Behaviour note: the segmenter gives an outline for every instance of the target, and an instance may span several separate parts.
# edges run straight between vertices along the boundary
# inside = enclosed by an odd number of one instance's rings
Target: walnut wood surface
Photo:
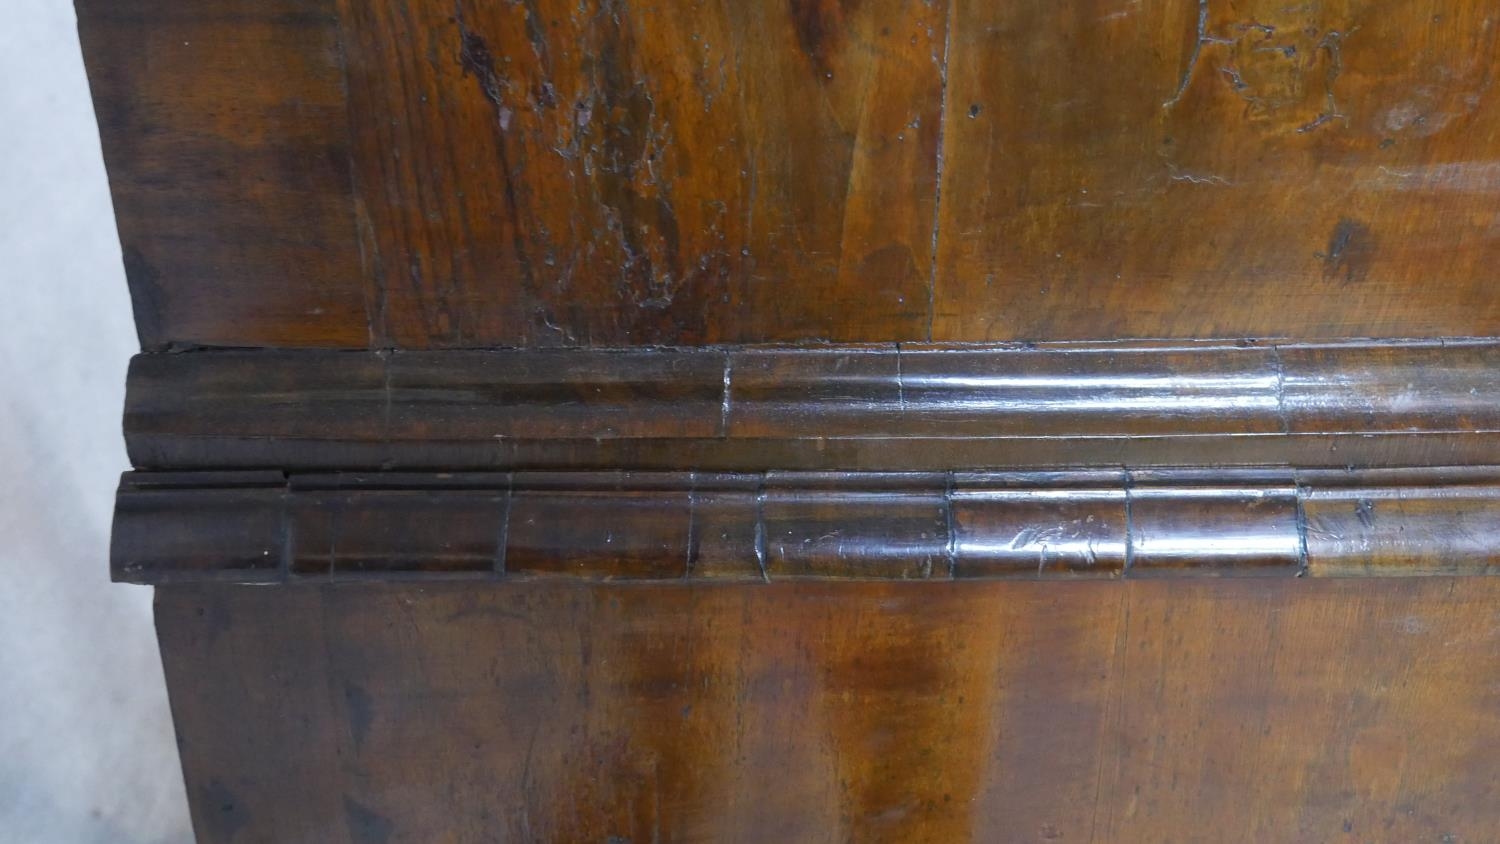
[[[1262,580],[1158,582],[693,585],[584,587],[575,585],[357,584],[270,587],[172,586],[158,588],[156,613],[198,834],[201,842],[612,841],[1160,841],[1479,842],[1500,839],[1495,765],[1500,579]]]
[[[653,841],[1500,841],[1499,580],[1500,545],[1500,299],[1491,290],[1500,255],[1500,103],[1493,94],[1500,16],[1481,0],[862,0],[659,0],[77,0],[79,20],[144,353],[132,363],[125,431],[133,465],[120,490],[112,555],[116,579],[157,585],[158,627],[197,834],[203,842]]]
[[[963,341],[1155,338],[1490,336],[1500,332],[1500,300],[1489,289],[1500,246],[1487,197],[1495,192],[1500,106],[1492,91],[1497,35],[1490,4],[1476,0],[1322,0],[1315,2],[1188,0],[981,3],[968,0],[764,3],[374,0],[79,0],[81,25],[144,345],[399,347],[602,346],[787,341]]]
[[[358,346],[370,342],[358,244],[354,233],[347,103],[339,26],[331,4],[314,0],[80,0],[76,5],[140,338],[146,348],[195,339],[230,345]]]
[[[1156,0],[1145,2],[956,2],[952,10],[934,336],[969,339],[1280,335],[1326,337],[1496,333],[1500,304],[1489,283],[1500,250],[1484,195],[1495,192],[1494,151],[1500,129],[1500,104],[1492,94],[1498,36],[1491,3],[1448,0],[1235,0]]]

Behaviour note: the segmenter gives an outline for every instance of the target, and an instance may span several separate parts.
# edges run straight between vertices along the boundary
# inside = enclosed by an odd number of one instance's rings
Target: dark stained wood
[[[436,579],[461,576],[485,579],[708,580],[1244,577],[1489,575],[1500,550],[1500,469],[1481,467],[1387,471],[1236,469],[1209,470],[1075,471],[963,473],[777,472],[730,475],[690,472],[606,472],[282,475],[275,473],[128,473],[120,483],[113,551],[114,577],[139,584],[197,580],[259,583],[306,578],[382,575]]]
[[[1057,3],[955,2],[949,56],[934,338],[992,340],[1120,337],[1285,336],[1298,337],[1492,335],[1500,329],[1500,303],[1489,282],[1500,248],[1486,196],[1498,188],[1492,166],[1500,103],[1491,95],[1497,36],[1491,4],[1434,0],[1323,0],[1316,2],[1181,0]]]
[[[692,512],[692,526],[687,574],[692,579],[727,580],[769,580],[763,501],[765,490],[764,474],[716,474],[695,472],[689,477]]]
[[[439,576],[454,574],[492,574],[500,557],[510,501],[503,486],[500,490],[439,488],[435,489],[389,489],[342,492],[312,491],[287,496],[284,551],[288,570],[305,575],[381,575],[416,571]]]
[[[161,582],[177,579],[219,579],[232,582],[276,582],[284,579],[288,541],[286,477],[278,472],[247,472],[239,473],[129,473],[118,497],[112,535],[116,579]]]
[[[350,177],[350,143],[339,23],[331,0],[79,0],[76,4],[140,338],[146,349],[175,344],[318,346],[366,346],[373,341],[363,292]]]
[[[482,439],[625,438],[659,435],[668,429],[683,437],[714,437],[722,432],[725,355],[720,351],[685,349],[669,354],[563,351],[457,352],[437,354],[392,353],[385,358],[388,375],[383,398],[391,410],[385,436],[391,441],[470,440]],[[503,420],[493,412],[505,407]]]
[[[588,841],[1157,841],[1186,839],[1274,841],[1490,841],[1500,835],[1493,747],[1500,739],[1496,705],[1498,580],[1411,580],[747,585],[628,587],[343,584],[263,589],[177,586],[159,589],[156,613],[200,841],[353,842],[459,840]]]
[[[605,473],[580,477],[563,475],[515,476],[504,529],[505,548],[497,567],[500,571],[522,575],[568,575],[605,579],[682,579],[688,574],[692,524],[691,481],[674,483],[672,478]]]
[[[768,466],[800,471],[930,471],[958,467],[986,470],[1030,469],[1127,464],[1143,466],[1181,465],[1244,468],[1273,464],[1326,468],[1485,465],[1500,459],[1500,434],[1485,431],[1450,434],[1418,431],[1365,435],[1357,432],[1220,438],[1203,436],[952,439],[944,437],[749,439],[731,441],[672,438],[520,440],[409,443],[393,449],[383,444],[320,441],[290,448],[286,441],[230,436],[185,437],[140,435],[133,438],[138,467],[204,470],[274,465],[278,454],[289,455],[286,468],[307,471],[386,470],[419,471],[516,469],[521,470],[588,469],[603,466],[659,471],[749,472]]]

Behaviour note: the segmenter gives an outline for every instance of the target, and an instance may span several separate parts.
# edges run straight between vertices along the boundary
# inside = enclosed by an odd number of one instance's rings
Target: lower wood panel
[[[600,585],[561,583],[416,584],[362,583],[260,587],[182,584],[157,588],[157,621],[197,831],[202,842],[593,841],[1500,841],[1500,581],[1477,578],[1033,583],[1001,582]]]

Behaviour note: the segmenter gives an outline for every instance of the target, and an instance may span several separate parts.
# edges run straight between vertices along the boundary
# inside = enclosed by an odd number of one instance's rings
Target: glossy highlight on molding
[[[1072,344],[985,346],[842,346],[679,349],[381,352],[211,350],[138,356],[131,366],[125,425],[131,461],[142,469],[412,470],[621,469],[732,471],[792,470],[935,471],[1101,465],[1443,466],[1492,464],[1500,452],[1500,345],[1490,339],[1312,344]]]

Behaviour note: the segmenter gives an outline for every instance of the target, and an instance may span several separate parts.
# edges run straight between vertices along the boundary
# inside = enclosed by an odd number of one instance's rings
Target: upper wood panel
[[[906,0],[743,2],[280,0],[79,0],[80,17],[144,345],[389,347],[603,346],[781,341],[959,341],[1278,336],[1298,339],[1500,334],[1500,299],[1489,292],[1500,249],[1495,213],[1500,112],[1491,91],[1500,22],[1481,0],[1241,0],[934,1]]]
[[[1082,2],[956,0],[948,75],[948,107],[934,333],[949,339],[1070,339],[1118,336],[1361,336],[1488,335],[1500,328],[1500,298],[1492,293],[1500,241],[1494,194],[1499,187],[1500,104],[1492,93],[1498,18],[1493,3],[1446,0],[1237,0],[1093,0]]]

